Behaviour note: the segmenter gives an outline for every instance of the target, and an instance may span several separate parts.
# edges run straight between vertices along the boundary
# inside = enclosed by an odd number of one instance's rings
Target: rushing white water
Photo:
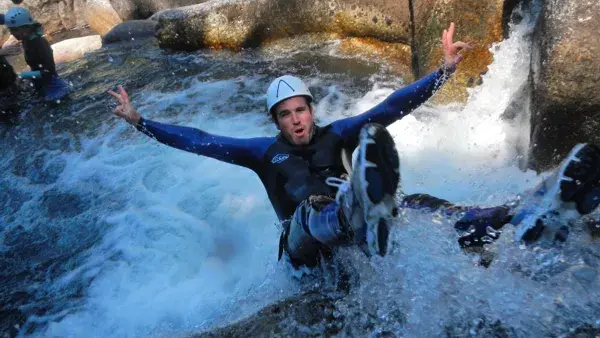
[[[47,323],[35,334],[51,337],[120,337],[177,335],[221,325],[247,315],[276,300],[298,293],[301,287],[286,264],[277,262],[279,232],[275,216],[259,179],[249,170],[163,146],[106,114],[106,122],[95,136],[81,142],[78,151],[56,155],[64,166],[55,184],[63,190],[85,197],[90,209],[77,216],[68,233],[71,239],[91,236],[86,225],[98,216],[101,220],[98,238],[73,262],[73,269],[52,282],[33,285],[51,294],[81,283],[87,286],[82,299],[66,304],[63,310],[47,316],[29,317],[29,323]],[[449,320],[473,313],[486,315],[490,320],[500,319],[525,333],[550,331],[557,304],[583,305],[589,295],[598,295],[598,289],[585,289],[565,273],[547,283],[530,277],[549,260],[561,260],[565,254],[550,250],[539,253],[513,246],[507,233],[490,249],[498,257],[488,270],[476,265],[478,259],[459,250],[450,221],[408,211],[394,230],[391,255],[369,261],[350,249],[358,265],[364,302],[379,301],[383,313],[394,305],[407,314],[407,322],[400,332],[410,337],[440,336]],[[523,131],[500,118],[510,99],[526,80],[529,61],[528,23],[513,28],[511,37],[493,47],[494,60],[481,86],[472,90],[466,105],[436,106],[428,104],[390,127],[401,156],[404,193],[426,192],[458,203],[488,205],[503,203],[540,181],[535,173],[518,170],[513,136]],[[277,132],[262,110],[263,93],[272,73],[220,79],[206,79],[196,75],[182,79],[182,90],[149,90],[132,95],[134,104],[148,119],[200,128],[213,133],[238,137],[273,135]],[[321,124],[369,109],[400,85],[396,80],[374,74],[369,80],[371,91],[361,94],[349,83],[338,84],[328,75],[312,74],[306,80],[324,94],[317,107]],[[570,240],[565,253],[589,239],[577,232]],[[514,263],[520,261],[534,271],[515,272]],[[203,58],[190,58],[190,64],[204,64]],[[16,217],[26,218],[27,210],[21,210]],[[1,166],[8,166],[10,157]]]

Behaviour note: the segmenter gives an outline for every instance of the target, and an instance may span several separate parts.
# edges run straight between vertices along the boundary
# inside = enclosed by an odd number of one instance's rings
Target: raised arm
[[[454,71],[462,59],[459,51],[470,48],[470,45],[463,42],[453,42],[453,36],[455,27],[453,22],[448,30],[444,30],[442,37],[442,46],[444,54],[444,63],[439,69],[432,73],[407,86],[397,90],[390,95],[382,102],[371,109],[359,115],[337,121],[332,124],[334,131],[345,138],[350,140],[356,138],[363,125],[367,123],[377,123],[387,126],[407,115],[424,103],[443,85]]]
[[[254,169],[260,162],[267,148],[274,142],[274,138],[255,138],[243,139],[214,135],[208,133],[198,129],[187,127],[165,124],[145,119],[141,115],[131,104],[127,92],[119,85],[119,93],[109,90],[109,94],[118,100],[120,105],[115,108],[114,113],[136,127],[140,131],[162,143],[178,149],[217,159],[226,162]]]

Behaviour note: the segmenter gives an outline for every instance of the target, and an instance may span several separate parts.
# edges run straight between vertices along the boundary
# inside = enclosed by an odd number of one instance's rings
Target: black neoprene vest
[[[290,144],[280,133],[277,137],[277,142],[268,148],[264,158],[265,166],[264,172],[260,172],[259,175],[264,184],[271,202],[280,220],[288,219],[292,216],[297,206],[311,195],[322,195],[335,196],[336,189],[327,185],[324,180],[328,177],[339,177],[347,172],[343,166],[341,154],[343,148],[347,147],[340,136],[330,131],[331,126],[321,127],[315,126],[315,133],[310,144],[301,146]]]

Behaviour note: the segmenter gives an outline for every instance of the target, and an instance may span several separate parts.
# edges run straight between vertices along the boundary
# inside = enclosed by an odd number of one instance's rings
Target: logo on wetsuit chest
[[[276,164],[281,163],[288,159],[289,158],[289,154],[277,154],[272,158],[271,163]]]

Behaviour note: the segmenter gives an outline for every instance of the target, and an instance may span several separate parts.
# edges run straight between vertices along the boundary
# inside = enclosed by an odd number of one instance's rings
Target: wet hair
[[[277,118],[275,113],[276,109],[284,100],[282,101],[277,103],[269,112],[272,122],[274,122],[276,125],[277,123]],[[311,110],[314,110],[314,107],[312,103],[312,99],[308,96],[301,96],[305,98],[307,104]]]

